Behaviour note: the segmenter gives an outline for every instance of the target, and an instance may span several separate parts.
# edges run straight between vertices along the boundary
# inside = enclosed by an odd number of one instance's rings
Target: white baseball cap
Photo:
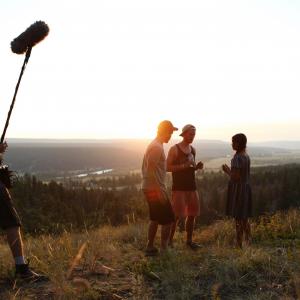
[[[189,124],[185,125],[182,129],[182,131],[180,135],[181,136],[183,136],[184,133],[189,130],[196,130],[196,127],[195,126],[191,124]]]

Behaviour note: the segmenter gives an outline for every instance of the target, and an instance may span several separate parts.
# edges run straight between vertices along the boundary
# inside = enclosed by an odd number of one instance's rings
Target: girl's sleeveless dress
[[[237,219],[244,219],[252,216],[252,193],[250,183],[250,157],[246,154],[240,154],[236,153],[231,161],[231,169],[238,169],[240,172],[240,180],[236,181],[230,180],[228,184],[228,189],[226,211],[226,215],[231,216]]]

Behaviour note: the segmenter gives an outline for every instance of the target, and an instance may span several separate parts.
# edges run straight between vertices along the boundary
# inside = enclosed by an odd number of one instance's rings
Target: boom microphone
[[[11,51],[17,54],[22,54],[26,52],[25,58],[24,60],[14,94],[7,117],[3,132],[1,136],[0,143],[3,143],[5,138],[6,133],[9,123],[12,111],[14,107],[15,102],[18,90],[22,77],[31,54],[32,47],[39,43],[41,41],[48,35],[49,31],[49,27],[44,21],[38,21],[34,23],[16,38],[11,42]],[[11,171],[9,170],[7,166],[2,166],[2,161],[0,158],[0,181],[8,188],[12,187],[12,182],[11,177],[13,176]]]
[[[25,58],[23,64],[15,90],[13,98],[8,114],[2,135],[1,136],[0,142],[3,143],[5,138],[6,133],[13,108],[15,103],[16,97],[21,80],[27,64],[29,60],[31,53],[32,47],[41,41],[48,35],[49,31],[49,27],[44,21],[38,21],[34,23],[16,38],[11,42],[11,51],[18,54],[22,54],[26,52]]]
[[[49,32],[49,28],[47,24],[42,21],[38,21],[34,23],[16,38],[11,42],[11,51],[17,54],[22,54],[37,44],[41,41],[47,36]]]

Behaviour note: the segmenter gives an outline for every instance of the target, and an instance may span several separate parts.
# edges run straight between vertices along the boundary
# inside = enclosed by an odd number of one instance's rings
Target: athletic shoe
[[[29,264],[19,264],[21,265],[16,265],[15,277],[22,280],[32,282],[36,282],[45,281],[49,279],[46,276],[38,274],[29,268]]]
[[[145,253],[145,256],[157,256],[159,253],[158,249],[154,247],[149,249],[146,249]]]
[[[202,248],[202,246],[194,242],[187,242],[186,245],[193,250],[197,250],[201,248]]]

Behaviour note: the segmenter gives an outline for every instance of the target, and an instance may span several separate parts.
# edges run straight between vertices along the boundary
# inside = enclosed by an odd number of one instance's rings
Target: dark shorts
[[[158,193],[155,191],[144,191],[145,196],[149,207],[149,213],[151,222],[152,221],[158,222],[159,225],[165,225],[173,223],[175,221],[175,217],[173,211],[172,206],[168,197],[165,193]]]
[[[5,229],[16,227],[20,227],[21,225],[20,219],[15,208],[14,208],[10,194],[6,187],[0,182],[0,228]]]

